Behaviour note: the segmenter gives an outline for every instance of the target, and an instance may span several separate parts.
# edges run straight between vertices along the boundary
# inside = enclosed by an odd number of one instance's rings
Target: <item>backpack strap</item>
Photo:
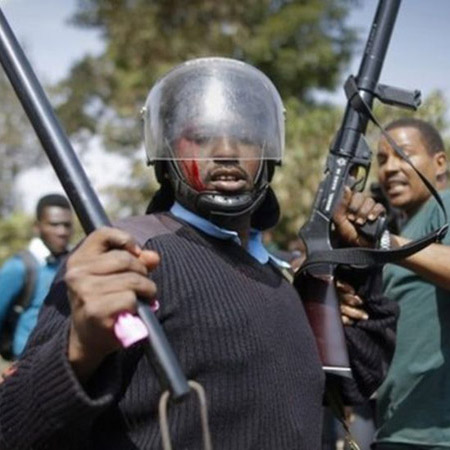
[[[14,335],[18,321],[21,315],[30,305],[32,296],[35,289],[37,279],[39,264],[32,254],[27,250],[25,250],[14,255],[21,259],[25,267],[25,275],[22,288],[18,294],[13,299],[0,331],[0,354],[3,359],[11,361],[14,357],[12,349]]]
[[[31,299],[36,286],[39,264],[35,257],[31,253],[29,250],[25,250],[18,253],[17,255],[22,261],[25,267],[25,276],[23,288],[17,298],[15,299],[13,307],[16,312],[20,314],[27,309],[30,305]]]
[[[132,234],[138,244],[143,248],[148,240],[161,235],[174,233],[183,226],[177,221],[167,214],[163,213],[159,213],[157,214],[153,214],[138,216],[134,216],[114,222],[113,226],[124,230]]]

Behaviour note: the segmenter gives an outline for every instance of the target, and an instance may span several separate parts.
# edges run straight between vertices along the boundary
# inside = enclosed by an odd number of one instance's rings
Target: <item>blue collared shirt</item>
[[[38,315],[56,273],[59,267],[59,263],[48,258],[51,254],[43,242],[38,238],[34,238],[31,242],[28,248],[37,262],[36,283],[28,306],[20,316],[15,329],[12,348],[13,354],[17,357],[21,354],[32,331],[37,323]],[[8,315],[9,309],[14,303],[16,299],[20,294],[26,280],[26,268],[22,259],[17,254],[5,261],[0,270],[0,290],[1,294],[0,311],[0,329]]]
[[[205,233],[213,237],[224,240],[229,239],[240,245],[242,244],[237,232],[218,227],[218,226],[188,210],[178,203],[175,202],[170,211],[175,216],[186,222]],[[290,264],[270,254],[264,246],[262,242],[262,235],[261,231],[251,228],[248,246],[246,249],[248,253],[260,263],[265,264],[271,261],[280,267],[288,269],[290,268]]]

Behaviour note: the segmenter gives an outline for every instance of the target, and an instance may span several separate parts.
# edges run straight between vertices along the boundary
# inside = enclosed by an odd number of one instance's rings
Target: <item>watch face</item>
[[[380,239],[380,243],[379,245],[381,249],[385,250],[389,250],[391,246],[391,241],[390,234],[388,230],[385,230],[382,234],[381,238]]]

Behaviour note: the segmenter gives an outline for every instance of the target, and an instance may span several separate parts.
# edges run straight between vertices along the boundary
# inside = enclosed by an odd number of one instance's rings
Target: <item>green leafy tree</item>
[[[4,73],[0,70],[0,97],[2,101],[0,112],[0,218],[9,215],[15,208],[13,193],[14,183],[18,174],[25,169],[38,163],[42,160],[42,151],[40,145],[35,137],[34,133],[12,88]]]
[[[355,33],[345,25],[345,17],[354,0],[257,0],[217,2],[212,0],[196,0],[188,2],[179,0],[85,0],[79,2],[79,9],[73,20],[78,25],[99,30],[105,41],[105,52],[97,57],[86,57],[73,67],[70,76],[60,87],[59,112],[70,133],[78,133],[82,130],[101,133],[105,137],[108,148],[123,151],[127,146],[134,150],[142,138],[138,113],[144,102],[150,86],[164,73],[174,65],[190,58],[213,55],[233,57],[244,60],[262,69],[275,83],[285,98],[293,97],[309,101],[312,88],[334,89],[342,69],[349,61],[355,42]]]
[[[25,248],[32,235],[32,219],[27,215],[20,213],[14,213],[7,218],[0,221],[0,265],[9,257],[13,254]]]
[[[21,212],[20,199],[14,195],[14,189],[17,176],[25,170],[40,164],[46,161],[44,153],[8,79],[4,73],[0,70],[0,97],[2,101],[0,112],[0,264],[7,257],[25,247],[32,234],[32,219]]]

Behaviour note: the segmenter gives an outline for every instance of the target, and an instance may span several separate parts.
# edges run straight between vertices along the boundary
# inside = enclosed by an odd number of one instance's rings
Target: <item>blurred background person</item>
[[[36,324],[39,311],[59,266],[62,257],[67,254],[69,243],[73,230],[73,217],[69,202],[65,197],[59,194],[51,194],[43,196],[38,202],[36,209],[36,218],[33,229],[35,236],[30,242],[26,250],[17,253],[7,260],[0,269],[0,352],[2,357],[7,360],[19,357],[23,350],[30,334]]]
[[[384,293],[400,305],[400,315],[397,330],[397,343],[394,357],[386,379],[377,392],[377,431],[375,440],[377,450],[441,449],[450,448],[450,421],[448,404],[450,400],[450,295],[450,273],[448,269],[450,258],[450,234],[446,235],[441,244],[433,244],[395,265],[391,263],[385,267],[383,275]],[[385,137],[381,137],[377,154],[379,183],[391,206],[402,212],[405,219],[399,235],[390,234],[390,248],[397,248],[444,225],[444,216],[435,199],[408,163],[398,156]],[[436,129],[426,121],[411,118],[403,118],[390,123],[386,129],[395,142],[409,157],[412,162],[440,192],[446,211],[450,214],[450,193],[447,187],[447,160],[442,139]]]

